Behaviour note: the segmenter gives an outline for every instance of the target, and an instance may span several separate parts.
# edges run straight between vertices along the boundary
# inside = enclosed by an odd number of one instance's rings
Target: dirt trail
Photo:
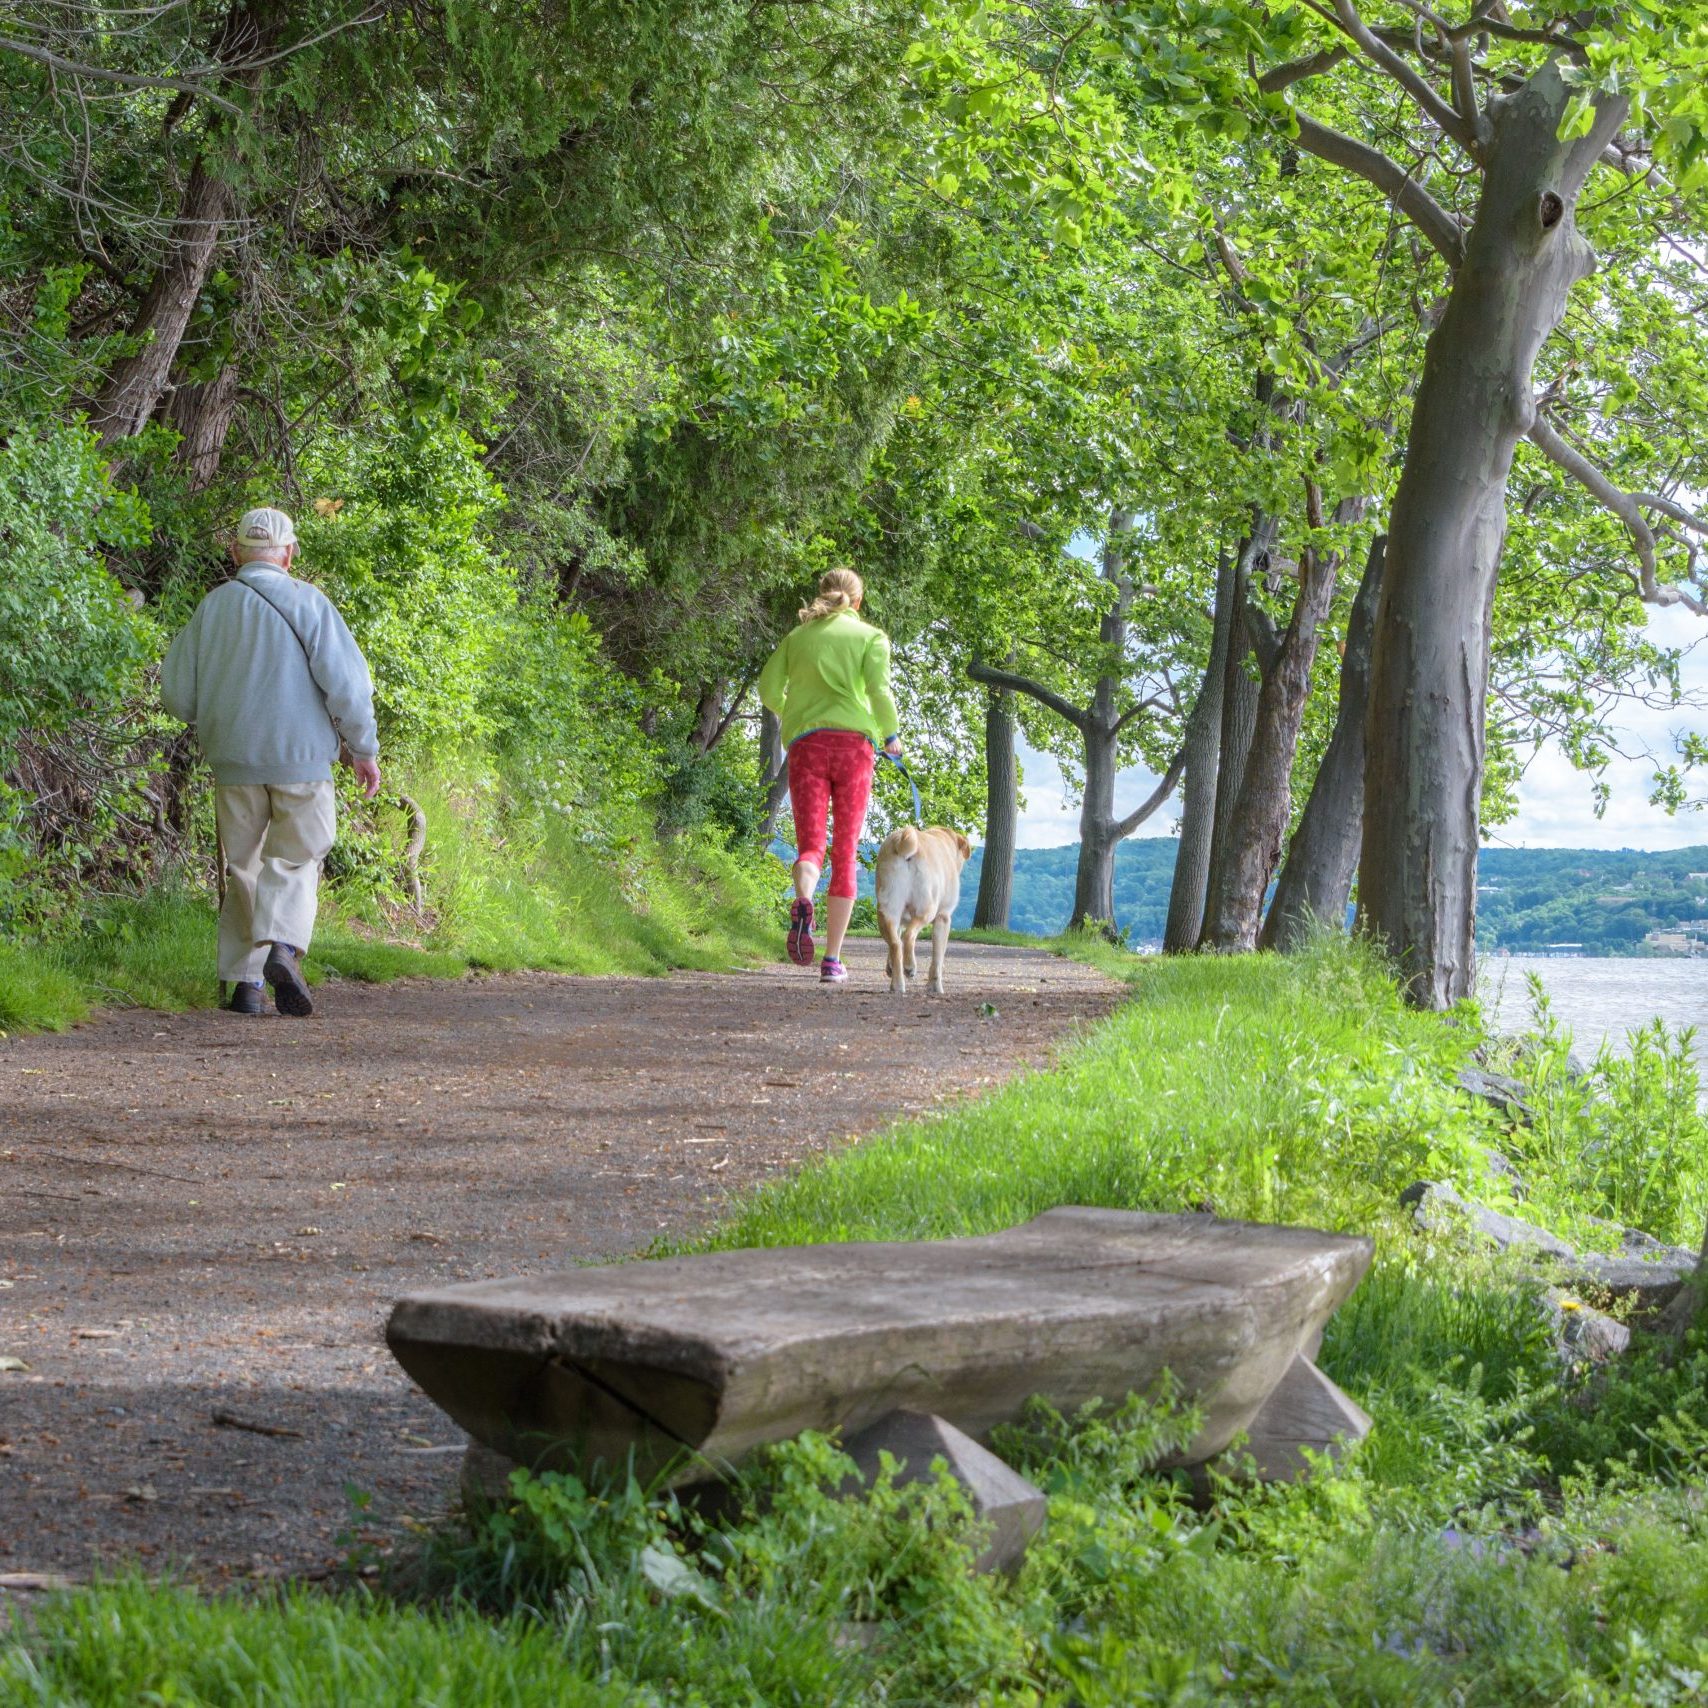
[[[323,988],[320,1015],[306,1021],[134,1012],[109,1015],[64,1036],[0,1042],[0,1356],[25,1360],[27,1371],[0,1370],[0,1573],[56,1570],[82,1577],[103,1563],[139,1558],[150,1572],[175,1565],[206,1581],[318,1571],[340,1556],[352,1532],[347,1483],[371,1500],[352,1534],[383,1542],[405,1515],[434,1516],[453,1491],[462,1434],[413,1389],[386,1353],[380,1331],[391,1300],[408,1289],[637,1251],[661,1230],[690,1231],[743,1189],[904,1113],[929,1108],[1041,1062],[1075,1025],[1110,1011],[1121,991],[1091,970],[1032,951],[956,945],[947,1000],[888,997],[873,944],[851,945],[851,985],[823,990],[795,968],[653,980],[517,977]],[[281,1433],[265,1434],[214,1422],[216,1412]]]

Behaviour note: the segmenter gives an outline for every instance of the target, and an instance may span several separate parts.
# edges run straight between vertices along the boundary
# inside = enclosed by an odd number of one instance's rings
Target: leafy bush
[[[8,781],[25,730],[46,736],[77,720],[111,721],[138,681],[157,639],[153,626],[132,604],[106,567],[102,546],[138,543],[147,534],[148,514],[135,495],[115,488],[91,433],[79,424],[20,424],[0,446],[0,919],[13,911],[7,892],[29,868],[36,851],[22,824],[30,793]],[[97,768],[89,817],[97,824],[112,797],[127,787],[126,778]]]

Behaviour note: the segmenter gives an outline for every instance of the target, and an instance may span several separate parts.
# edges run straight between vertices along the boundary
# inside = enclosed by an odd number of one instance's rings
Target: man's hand
[[[372,800],[377,794],[381,786],[381,776],[377,759],[370,757],[352,757],[350,764],[351,770],[365,797]]]
[[[892,758],[899,759],[902,753],[902,746],[899,736],[893,736],[885,743],[883,751]]]

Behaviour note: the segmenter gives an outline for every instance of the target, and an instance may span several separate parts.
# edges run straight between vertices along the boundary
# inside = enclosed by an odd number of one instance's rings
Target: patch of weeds
[[[1628,1032],[1623,1052],[1605,1042],[1586,1072],[1577,1070],[1570,1035],[1559,1023],[1540,979],[1529,977],[1533,1030],[1513,1051],[1513,1064],[1527,1084],[1536,1117],[1531,1125],[1515,1127],[1503,1143],[1527,1183],[1533,1208],[1527,1213],[1589,1248],[1617,1243],[1616,1230],[1596,1225],[1594,1218],[1637,1228],[1660,1239],[1693,1247],[1699,1242],[1708,1203],[1708,1123],[1699,1106],[1699,1081],[1692,1051],[1693,1028],[1670,1030],[1659,1019]]]

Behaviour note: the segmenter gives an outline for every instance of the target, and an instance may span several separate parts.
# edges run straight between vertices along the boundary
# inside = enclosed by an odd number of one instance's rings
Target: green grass
[[[409,781],[430,820],[423,872],[428,912],[416,917],[389,882],[395,861],[396,826],[350,824],[323,886],[321,916],[306,965],[311,983],[331,974],[365,982],[528,969],[583,974],[658,974],[681,968],[722,969],[775,955],[777,934],[763,929],[764,899],[754,867],[706,838],[683,837],[666,846],[639,828],[618,848],[586,846],[564,819],[539,820],[517,812],[497,783],[463,795],[431,773]],[[217,1000],[215,897],[182,878],[145,896],[95,899],[52,934],[0,944],[0,1033],[62,1029],[104,1004],[177,1010],[210,1006]]]
[[[0,1702],[316,1703],[520,1700],[547,1653],[561,1699],[680,1703],[1125,1705],[1139,1703],[1643,1704],[1700,1702],[1708,1692],[1708,1343],[1649,1347],[1587,1383],[1563,1381],[1529,1284],[1509,1265],[1412,1228],[1393,1199],[1415,1177],[1448,1177],[1484,1195],[1482,1147],[1519,1142],[1451,1081],[1480,1036],[1476,1017],[1411,1014],[1367,956],[1328,942],[1295,959],[1137,961],[1099,944],[1070,949],[1130,980],[1134,999],[1041,1072],[845,1151],[748,1199],[704,1245],[934,1236],[991,1230],[1068,1201],[1308,1222],[1375,1235],[1374,1268],[1329,1327],[1322,1364],[1376,1419],[1365,1444],[1291,1487],[1220,1480],[1202,1507],[1155,1460],[1193,1424],[1165,1394],[1063,1420],[1042,1410],[997,1445],[1050,1495],[1050,1522],[1016,1579],[970,1578],[959,1563],[970,1520],[951,1489],[878,1487],[857,1501],[837,1497],[841,1461],[813,1436],[775,1451],[753,1473],[737,1519],[713,1525],[624,1480],[532,1479],[505,1505],[441,1532],[392,1600],[195,1601],[178,1591],[119,1584],[58,1600],[0,1662]],[[1564,1217],[1593,1214],[1656,1144],[1697,1193],[1705,1167],[1693,1087],[1660,1069],[1610,1082],[1599,1114],[1551,1106],[1528,1156],[1536,1200]],[[438,1682],[456,1650],[470,1683]],[[838,1638],[853,1618],[870,1640]]]
[[[70,1708],[74,1704],[218,1704],[238,1708],[300,1703],[355,1708],[581,1708],[625,1701],[626,1694],[577,1680],[564,1666],[564,1641],[547,1626],[517,1619],[495,1628],[472,1614],[427,1615],[352,1598],[336,1599],[301,1591],[252,1600],[230,1595],[207,1601],[188,1590],[158,1588],[131,1579],[89,1595],[55,1599],[43,1606],[27,1644],[0,1649],[0,1704],[7,1708]]]
[[[1361,956],[1337,949],[1290,961],[1261,956],[1231,967],[1221,958],[1141,959],[1098,945],[1075,948],[1131,982],[1132,1001],[1075,1047],[1052,1073],[1023,1076],[975,1103],[908,1124],[764,1191],[719,1227],[716,1244],[738,1246],[849,1239],[917,1239],[996,1230],[1062,1202],[1160,1210],[1199,1205],[1229,1216],[1365,1229],[1391,1215],[1396,1193],[1427,1171],[1472,1181],[1480,1172],[1481,1145],[1496,1135],[1491,1120],[1448,1087],[1476,1037],[1404,1008],[1385,979]]]

